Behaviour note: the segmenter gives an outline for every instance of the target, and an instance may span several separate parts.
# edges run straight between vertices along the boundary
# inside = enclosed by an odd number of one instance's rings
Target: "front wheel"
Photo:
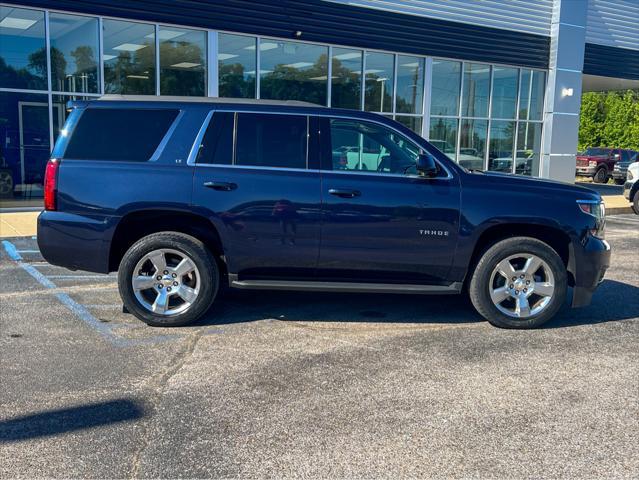
[[[602,184],[607,182],[608,178],[608,174],[606,168],[604,167],[600,167],[596,172],[593,177],[593,182]]]
[[[639,191],[637,191],[634,196],[634,198],[632,204],[632,208],[635,214],[639,215]]]
[[[565,266],[556,251],[542,241],[527,237],[514,237],[496,243],[482,255],[473,273],[469,288],[470,298],[477,311],[492,324],[498,327],[523,329],[538,327],[552,318],[564,303],[567,287],[567,276]]]
[[[616,178],[614,181],[615,185],[623,185],[625,183],[625,179],[620,178]]]
[[[127,310],[146,323],[152,326],[182,326],[196,321],[209,309],[217,294],[219,282],[219,271],[213,256],[203,243],[197,239],[188,235],[176,232],[160,232],[143,237],[126,252],[121,262],[118,274],[118,285],[121,297]]]

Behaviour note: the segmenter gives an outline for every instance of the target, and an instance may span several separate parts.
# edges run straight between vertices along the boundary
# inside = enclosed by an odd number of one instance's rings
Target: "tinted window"
[[[410,173],[416,173],[414,168],[419,151],[417,147],[402,136],[387,128],[377,124],[354,120],[330,119],[332,166],[332,170],[344,170],[399,174]]]
[[[631,157],[633,152],[632,152],[628,150],[622,150],[621,153],[621,161],[629,161]]]
[[[609,149],[599,148],[588,148],[584,153],[585,155],[594,156],[605,156],[609,155],[610,151]]]
[[[74,131],[64,154],[64,158],[71,159],[130,161],[146,161],[151,157],[177,115],[177,110],[106,109],[88,108],[83,113]]]
[[[235,164],[240,165],[306,169],[307,129],[307,117],[296,115],[246,114],[238,114],[237,123]]]
[[[205,135],[197,159],[197,163],[230,165],[232,163],[233,137],[233,132],[234,114],[231,112],[216,112],[213,116]]]

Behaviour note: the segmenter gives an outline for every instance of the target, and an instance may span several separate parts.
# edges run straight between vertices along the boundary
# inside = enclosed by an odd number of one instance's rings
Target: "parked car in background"
[[[606,183],[612,176],[615,164],[619,161],[630,160],[631,156],[638,152],[625,149],[620,149],[597,147],[591,147],[581,154],[577,155],[576,168],[576,175],[581,176],[591,177],[595,183]]]
[[[600,194],[584,187],[493,172],[475,172],[462,168],[420,136],[399,123],[377,114],[289,102],[202,98],[137,96],[75,102],[46,170],[45,211],[39,215],[38,244],[45,259],[54,265],[105,273],[118,270],[119,288],[126,310],[153,326],[181,326],[199,319],[215,301],[219,288],[422,294],[457,294],[467,291],[478,312],[497,327],[534,328],[551,319],[562,306],[571,286],[572,306],[588,305],[610,262],[610,247],[604,239],[605,209]]]
[[[628,157],[622,151],[622,156],[620,161],[616,162],[612,173],[612,177],[614,181],[617,185],[623,185],[626,181],[626,179],[628,168],[632,163],[639,161],[639,152],[635,152],[631,155],[629,159],[624,157]],[[630,150],[625,152],[631,152]]]
[[[624,186],[624,197],[630,201],[634,212],[639,215],[639,161],[637,161],[628,166],[626,180]]]

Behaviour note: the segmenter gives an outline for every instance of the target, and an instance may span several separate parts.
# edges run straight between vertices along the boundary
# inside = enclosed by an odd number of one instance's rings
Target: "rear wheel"
[[[596,172],[593,177],[593,181],[596,183],[606,183],[608,179],[608,173],[606,168],[604,167],[600,167]]]
[[[515,237],[496,243],[482,255],[472,276],[469,288],[470,298],[477,311],[493,325],[504,328],[531,328],[538,327],[552,318],[561,307],[565,299],[567,287],[567,277],[565,267],[560,257],[550,246],[536,239],[525,237]]]
[[[199,319],[209,309],[217,294],[219,282],[219,272],[214,257],[202,242],[191,236],[175,232],[160,232],[142,238],[127,251],[122,259],[118,273],[118,282],[120,294],[127,310],[146,323],[153,326],[179,326],[191,323]]]

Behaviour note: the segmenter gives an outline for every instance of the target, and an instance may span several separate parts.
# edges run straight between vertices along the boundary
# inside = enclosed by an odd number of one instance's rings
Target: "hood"
[[[576,196],[585,196],[585,198],[600,198],[600,194],[596,191],[588,187],[552,180],[500,172],[495,172],[487,171],[482,173],[471,173],[467,175],[477,175],[489,180],[497,188],[519,189],[534,190],[539,190],[541,194],[544,191],[561,195],[563,193]]]

